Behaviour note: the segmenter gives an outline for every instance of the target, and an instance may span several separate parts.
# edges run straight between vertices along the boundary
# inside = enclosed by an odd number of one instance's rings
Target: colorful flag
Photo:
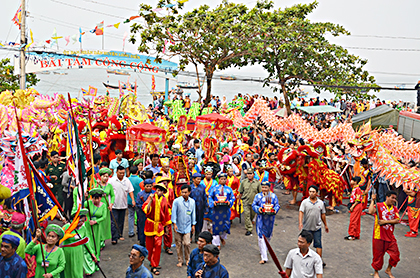
[[[121,99],[124,95],[123,89],[120,80],[119,82],[119,96]]]
[[[156,76],[152,75],[152,88],[151,86],[152,91],[155,91],[156,89],[155,77]]]
[[[18,144],[16,145],[14,163],[15,161],[15,167],[14,184],[11,189],[12,199],[12,204],[16,204],[23,200],[30,194],[28,181],[26,172],[24,164],[23,152],[21,148],[21,144],[19,144],[20,138],[18,134],[17,141],[18,139]]]
[[[95,28],[93,33],[95,33],[97,35],[103,35],[104,27],[104,21],[103,21],[99,23],[98,23],[96,27]]]
[[[79,41],[81,44],[82,40],[82,35],[86,32],[82,32],[82,30],[79,26]]]
[[[68,115],[67,130],[67,146],[66,150],[67,164],[67,169],[70,175],[74,180],[76,186],[78,190],[77,201],[77,205],[83,205],[84,201],[84,192],[86,192],[87,188],[86,168],[89,168],[89,164],[83,152],[83,148],[81,143],[79,137],[78,127],[76,122],[69,111]]]
[[[20,27],[21,21],[22,12],[21,5],[20,6],[17,11],[15,15],[12,19],[12,22],[18,26]]]

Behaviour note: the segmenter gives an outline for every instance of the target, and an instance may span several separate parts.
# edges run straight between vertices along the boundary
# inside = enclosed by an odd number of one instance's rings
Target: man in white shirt
[[[128,206],[127,194],[130,195],[132,201],[132,205],[135,206],[135,200],[133,192],[134,190],[133,186],[129,179],[125,175],[125,168],[122,166],[118,166],[116,170],[116,176],[113,176],[109,181],[113,188],[115,196],[115,199],[112,210],[113,218],[114,218],[111,222],[112,244],[117,244],[118,239],[124,240],[123,235],[123,230],[125,218],[126,211]]]
[[[304,230],[300,234],[298,238],[298,248],[290,250],[288,254],[284,265],[286,269],[286,273],[289,278],[323,278],[323,271],[322,260],[320,256],[315,252],[309,248],[313,240],[312,234]]]

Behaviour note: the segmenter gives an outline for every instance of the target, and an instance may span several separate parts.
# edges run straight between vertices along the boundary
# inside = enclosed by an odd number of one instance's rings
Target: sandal
[[[173,252],[169,249],[171,248],[166,248],[165,251],[165,253],[170,254],[168,255],[173,255]]]
[[[343,238],[346,240],[355,240],[355,237],[351,236],[347,236]]]
[[[161,274],[160,273],[158,269],[156,268],[151,268],[151,270],[152,274],[157,276]]]

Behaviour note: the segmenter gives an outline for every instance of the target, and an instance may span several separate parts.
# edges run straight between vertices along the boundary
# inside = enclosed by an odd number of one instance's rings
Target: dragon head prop
[[[296,170],[297,167],[298,153],[297,151],[291,148],[282,148],[278,154],[278,160],[281,162],[280,171],[283,174],[293,174]]]

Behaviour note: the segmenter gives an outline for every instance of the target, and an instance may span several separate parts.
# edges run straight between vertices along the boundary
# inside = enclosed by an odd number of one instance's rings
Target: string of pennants
[[[159,12],[164,11],[164,8],[170,8],[176,5],[174,4],[167,4],[160,8],[149,10],[143,10],[139,11],[140,15],[136,15],[132,16],[121,22],[104,26],[104,21],[99,23],[91,30],[89,32],[98,36],[104,35],[104,28],[114,28],[118,29],[121,23],[126,24],[136,19],[149,14],[153,12]],[[74,45],[78,40],[81,44],[82,40],[82,36],[88,32],[83,32],[81,27],[79,30],[79,34],[70,35],[66,36],[58,36],[57,32],[55,27],[51,38],[47,40],[43,41],[44,42],[51,45],[58,44],[58,39],[64,38],[66,42],[66,47],[71,41]],[[20,6],[11,21],[16,25],[20,27],[22,16],[22,10]],[[33,34],[31,29],[30,31],[30,42],[25,46],[25,50],[26,49],[37,44],[33,39]],[[6,42],[6,45],[12,46],[20,46],[20,43],[16,42]],[[177,2],[181,4],[188,2],[190,0],[178,0]],[[169,41],[165,41],[165,49],[167,44],[174,44],[172,40],[167,40]],[[124,33],[123,44],[125,44],[125,41],[128,35],[127,33]],[[4,46],[4,45],[0,43],[0,46]]]

